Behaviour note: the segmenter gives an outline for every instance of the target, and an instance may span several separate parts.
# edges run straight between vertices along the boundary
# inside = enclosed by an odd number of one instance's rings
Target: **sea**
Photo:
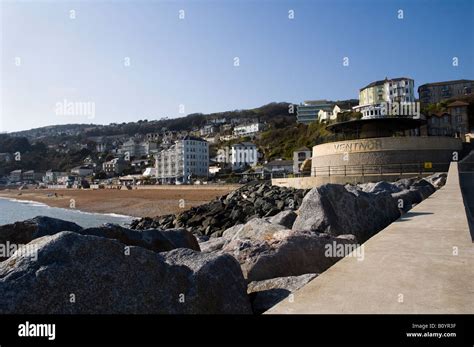
[[[36,217],[37,216],[47,216],[73,222],[85,228],[99,226],[105,223],[113,223],[126,226],[136,217],[114,214],[105,214],[84,212],[79,210],[51,207],[43,203],[5,198],[0,198],[0,225],[8,224]]]

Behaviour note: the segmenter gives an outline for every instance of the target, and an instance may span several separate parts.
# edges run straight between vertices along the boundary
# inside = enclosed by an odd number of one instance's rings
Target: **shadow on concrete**
[[[459,163],[459,175],[460,185],[462,193],[468,221],[470,230],[471,238],[474,243],[474,149],[462,160]]]
[[[471,237],[474,243],[474,171],[472,172],[459,172],[460,180],[460,184],[467,216]]]
[[[428,212],[408,212],[404,214],[396,221],[399,222],[408,221],[414,217],[422,215],[430,215],[434,213]]]

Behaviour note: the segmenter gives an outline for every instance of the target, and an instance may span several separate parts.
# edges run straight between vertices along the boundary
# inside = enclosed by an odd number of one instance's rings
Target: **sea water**
[[[85,228],[98,226],[107,223],[113,223],[125,226],[132,221],[135,217],[113,214],[106,214],[82,212],[78,210],[52,207],[42,203],[30,201],[24,201],[4,198],[0,198],[0,225],[8,224],[36,217],[37,216],[47,216],[73,222]]]

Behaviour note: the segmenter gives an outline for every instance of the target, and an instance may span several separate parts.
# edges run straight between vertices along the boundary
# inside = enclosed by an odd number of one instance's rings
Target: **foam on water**
[[[134,217],[112,213],[105,214],[81,211],[76,209],[72,209],[52,207],[40,202],[10,198],[0,197],[0,225],[12,223],[32,218],[41,215],[65,220],[77,223],[83,227],[91,227],[98,226],[105,223],[113,223],[123,225],[130,223],[134,218]]]

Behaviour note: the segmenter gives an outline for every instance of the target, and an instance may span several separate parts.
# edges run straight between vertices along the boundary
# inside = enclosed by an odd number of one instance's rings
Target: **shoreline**
[[[22,203],[27,206],[29,205],[34,206],[39,206],[49,208],[59,209],[83,214],[92,215],[97,215],[114,217],[121,218],[135,219],[136,217],[128,215],[119,214],[111,212],[112,213],[91,212],[78,209],[51,206],[42,202],[32,200],[20,199],[15,198],[11,197],[3,196],[0,193],[0,199],[9,201],[14,202]]]
[[[0,198],[11,199],[24,202],[39,203],[52,207],[64,208],[70,210],[73,204],[75,210],[87,213],[92,213],[121,215],[134,218],[151,217],[182,212],[192,207],[204,204],[218,197],[229,193],[238,187],[230,185],[229,186],[209,187],[210,186],[189,189],[181,188],[177,189],[173,186],[154,189],[121,190],[109,189],[94,190],[74,189],[49,189],[11,190],[0,190]]]

